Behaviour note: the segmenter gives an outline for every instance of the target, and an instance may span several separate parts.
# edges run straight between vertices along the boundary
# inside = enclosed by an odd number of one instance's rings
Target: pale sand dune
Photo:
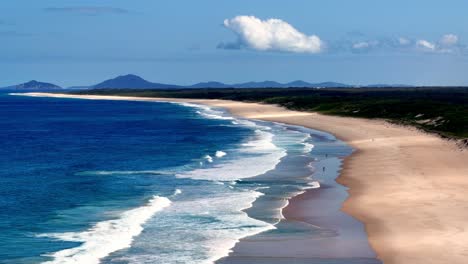
[[[353,146],[357,151],[345,160],[345,167],[338,181],[349,187],[350,196],[343,206],[344,211],[360,220],[365,224],[371,244],[380,259],[386,264],[423,264],[440,263],[463,264],[468,263],[468,152],[458,150],[455,144],[413,129],[389,124],[383,121],[327,116],[319,114],[292,111],[271,105],[215,100],[196,100],[114,97],[37,94],[29,94],[39,96],[72,97],[76,98],[95,99],[157,101],[179,101],[197,103],[226,108],[232,113],[243,117],[298,125],[329,132]]]

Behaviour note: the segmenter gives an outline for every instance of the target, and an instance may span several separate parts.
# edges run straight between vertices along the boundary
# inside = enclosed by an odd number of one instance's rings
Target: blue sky
[[[63,86],[92,84],[117,75],[133,73],[155,82],[185,84],[213,80],[231,83],[250,81],[272,80],[285,82],[300,79],[311,82],[334,81],[356,84],[383,83],[399,83],[429,85],[468,85],[468,15],[468,1],[402,0],[385,1],[365,0],[331,0],[323,1],[301,0],[280,1],[276,0],[242,0],[230,1],[208,0],[189,1],[175,0],[103,0],[99,1],[49,0],[34,1],[33,0],[0,1],[0,87],[33,79],[52,82]]]

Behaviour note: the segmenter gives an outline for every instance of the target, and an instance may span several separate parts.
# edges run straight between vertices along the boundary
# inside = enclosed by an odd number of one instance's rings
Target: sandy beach
[[[139,98],[106,96],[72,95],[31,93],[28,95],[68,98],[149,101],[172,101],[196,103],[225,108],[233,114],[247,118],[286,123],[315,129],[331,133],[355,148],[356,152],[345,160],[345,165],[338,181],[349,188],[349,197],[344,204],[342,210],[364,223],[370,244],[384,264],[468,263],[468,156],[468,152],[460,150],[454,143],[412,128],[393,125],[384,121],[338,117],[318,114],[293,111],[272,105],[216,100],[170,99],[162,98]],[[313,217],[307,209],[314,199],[313,195],[308,192],[292,200],[284,212],[286,218],[312,221]]]

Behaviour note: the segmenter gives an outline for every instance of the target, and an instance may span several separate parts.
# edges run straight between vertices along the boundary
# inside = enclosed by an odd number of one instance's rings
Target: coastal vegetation
[[[277,104],[290,109],[302,111],[312,111],[332,115],[385,119],[396,123],[415,126],[426,131],[436,133],[444,137],[463,139],[466,145],[468,136],[468,87],[403,87],[401,88],[340,88],[327,89],[303,88],[282,88],[238,89],[231,88],[215,89],[171,89],[161,90],[149,89],[145,90],[139,89],[100,89],[80,91],[74,93],[83,94],[128,96],[149,97],[183,98],[204,99],[220,99]]]

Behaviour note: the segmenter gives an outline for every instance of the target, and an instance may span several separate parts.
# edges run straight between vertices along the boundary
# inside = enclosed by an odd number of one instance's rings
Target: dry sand
[[[219,100],[161,99],[102,96],[87,96],[44,94],[34,94],[38,96],[49,96],[94,99],[156,101],[176,101],[197,103],[226,108],[233,114],[248,118],[287,123],[329,132],[353,146],[357,151],[345,160],[345,165],[338,182],[349,187],[350,198],[344,203],[342,210],[362,221],[365,225],[371,245],[381,260],[386,264],[431,264],[440,263],[463,264],[468,263],[468,151],[462,151],[453,143],[411,128],[392,125],[384,121],[329,116],[313,113],[290,111],[277,106],[252,103],[245,103]],[[308,201],[303,196],[299,201]]]

